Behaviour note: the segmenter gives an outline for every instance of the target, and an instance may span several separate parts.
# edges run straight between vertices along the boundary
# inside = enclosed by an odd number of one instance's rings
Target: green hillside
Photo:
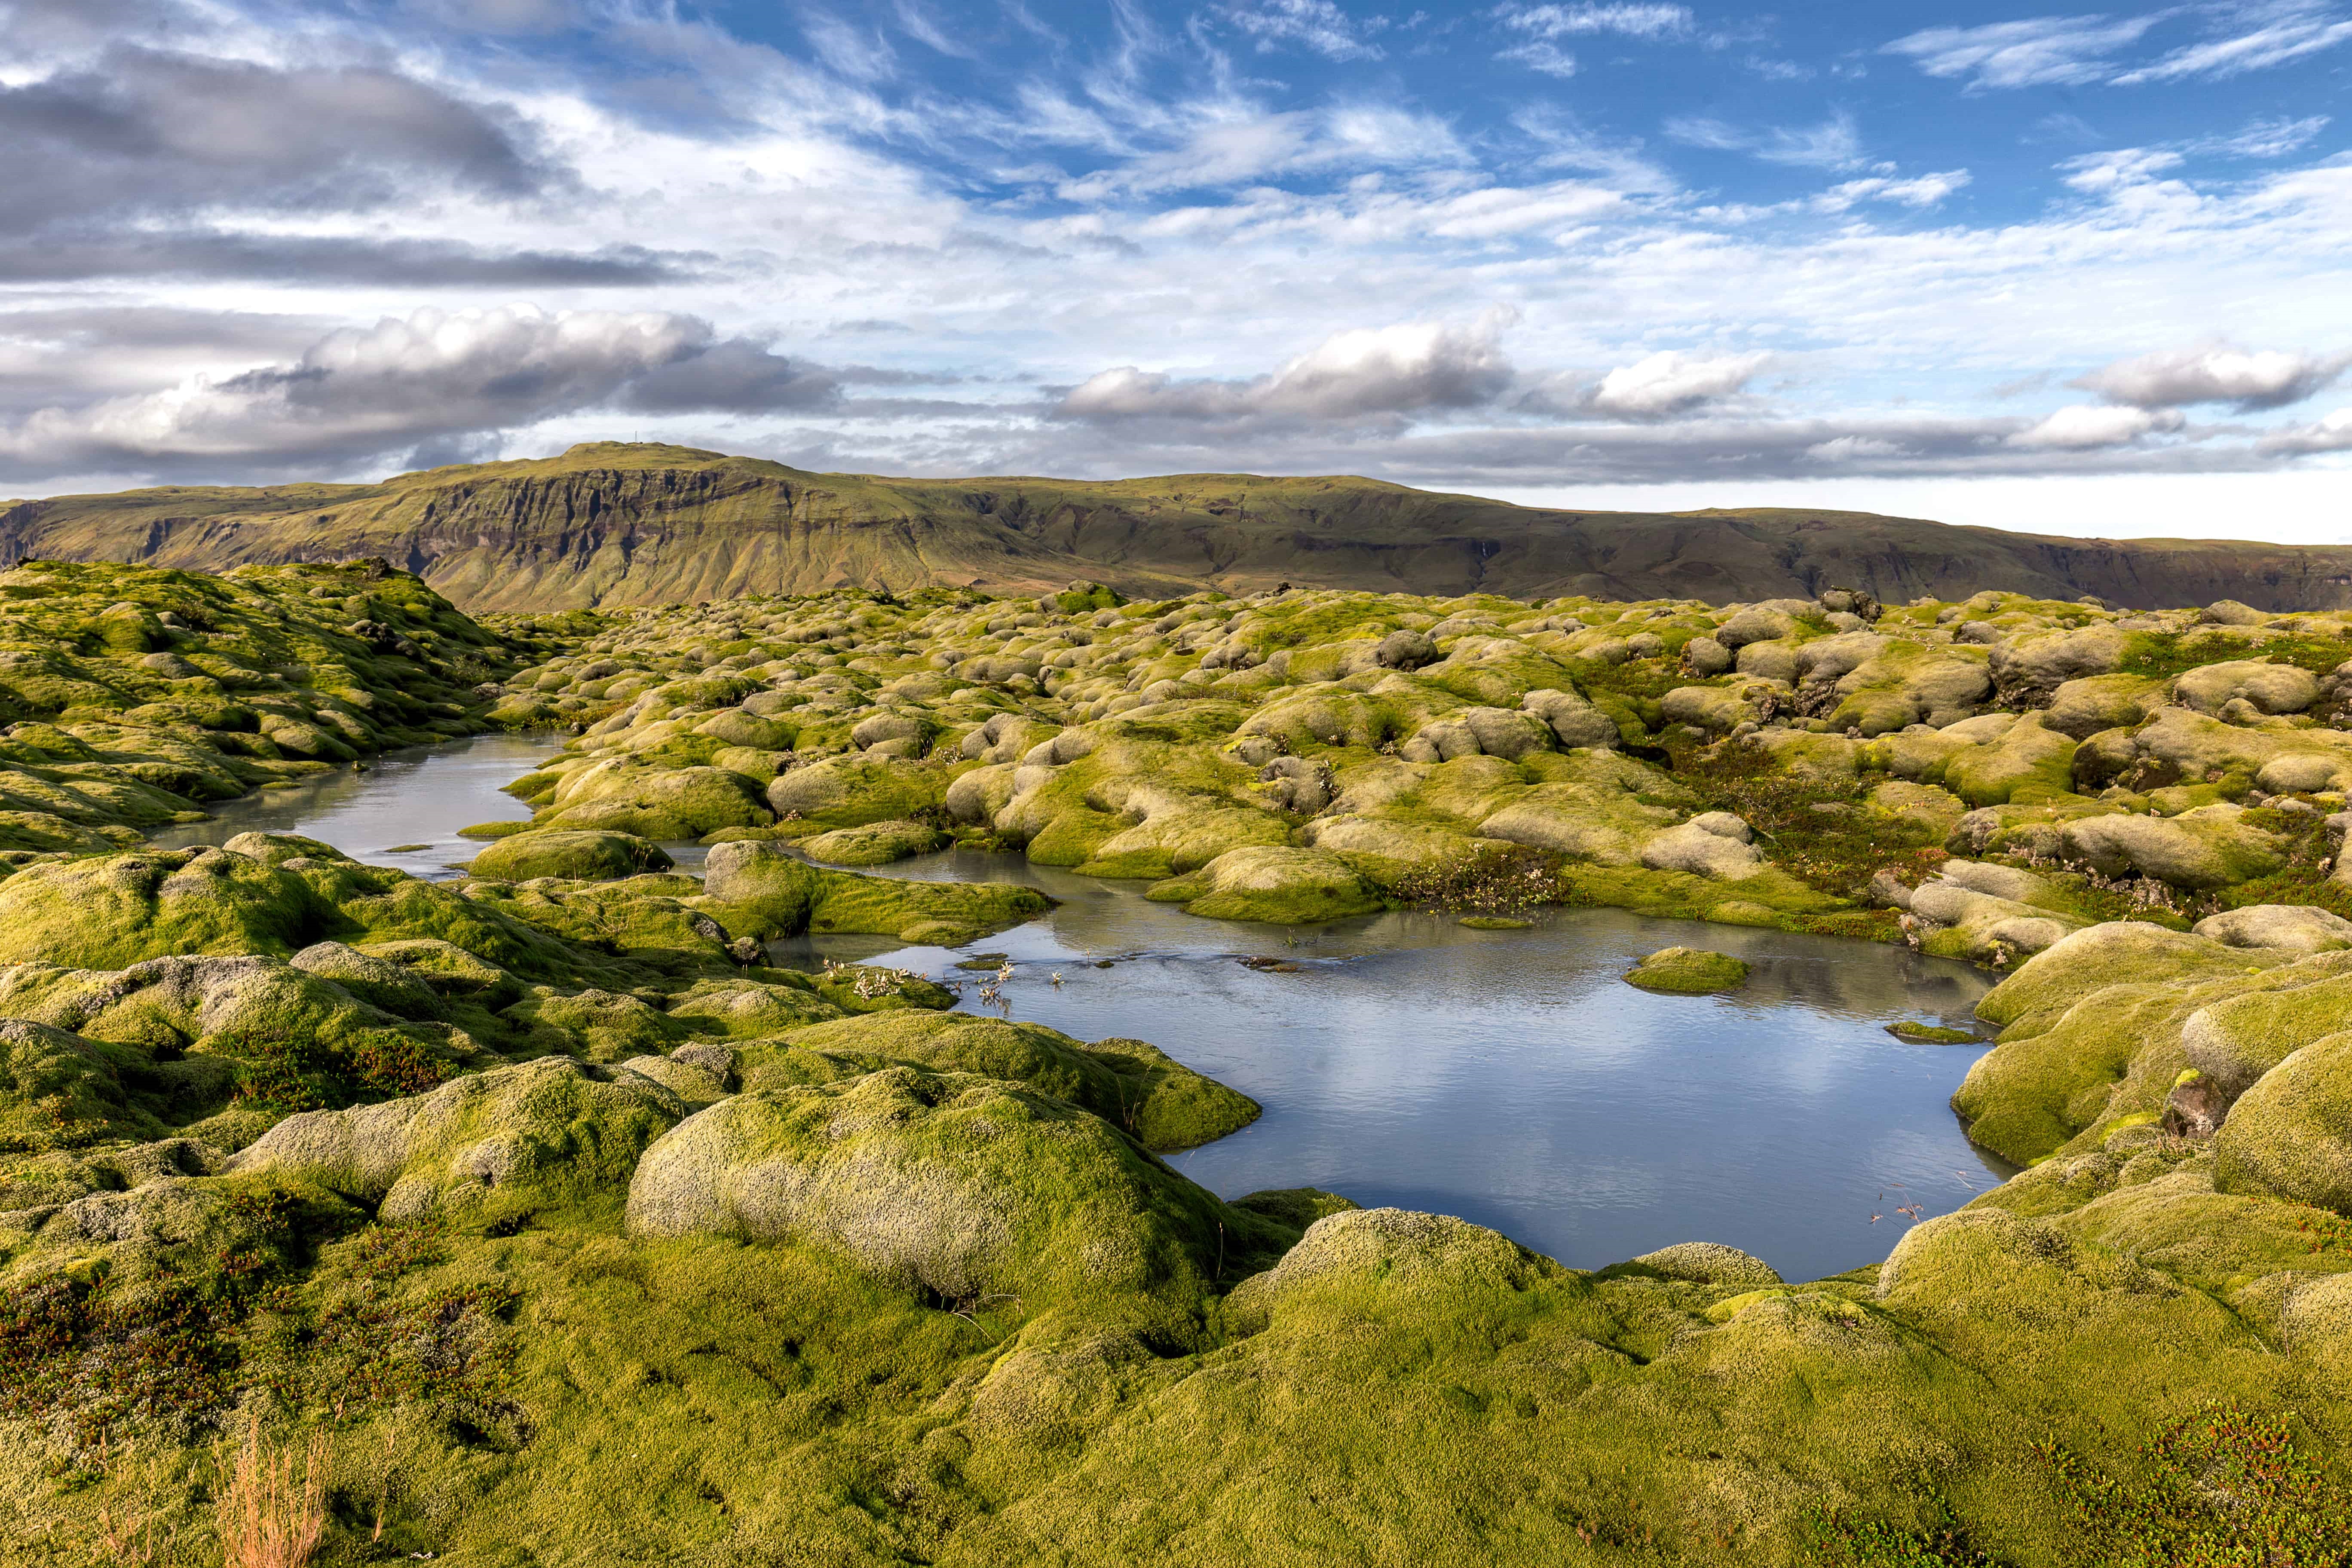
[[[1958,598],[1988,587],[2057,599],[2092,595],[2135,608],[2235,598],[2272,611],[2352,606],[2352,550],[2208,542],[2059,539],[1852,512],[1771,509],[1654,513],[1536,509],[1343,476],[1187,475],[1097,482],[1025,477],[936,480],[804,472],[765,460],[652,444],[592,443],[551,459],[452,467],[398,476],[379,484],[163,489],[0,505],[0,552],[10,558],[120,561],[200,570],[383,556],[474,612],[686,602],[848,587],[905,591],[930,584],[1013,594],[1095,579],[1133,595],[1298,586],[1444,595],[1696,598],[1717,603],[1853,585],[1889,600]]]

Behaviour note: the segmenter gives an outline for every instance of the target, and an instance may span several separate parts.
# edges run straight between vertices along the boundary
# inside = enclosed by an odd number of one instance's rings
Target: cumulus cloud
[[[199,24],[171,0],[11,0],[0,8],[0,44],[19,57],[91,49],[133,36],[147,37],[201,28]]]
[[[1492,402],[1509,384],[1513,372],[1499,345],[1500,333],[1512,319],[1507,312],[1490,312],[1470,325],[1423,322],[1338,332],[1269,374],[1247,380],[1181,379],[1129,366],[1101,372],[1067,394],[1055,411],[1065,418],[1097,421],[1151,419],[1187,421],[1347,421],[1438,408],[1464,408]]]
[[[2105,79],[2114,74],[2113,54],[2136,42],[2163,17],[2151,15],[2120,19],[2101,16],[2047,16],[1975,26],[1938,26],[1909,34],[1885,46],[1883,52],[1910,58],[1927,75],[1941,78],[1965,78],[1972,89],[2081,84]]]
[[[241,459],[269,464],[351,460],[457,437],[471,437],[597,406],[642,411],[803,409],[829,405],[838,394],[838,377],[784,360],[739,339],[719,339],[706,321],[675,313],[493,310],[452,312],[432,310],[328,334],[294,361],[220,377],[195,374],[164,390],[37,411],[0,429],[0,456],[15,468],[58,471],[100,465],[184,467]]]
[[[1737,395],[1771,359],[1766,353],[1712,357],[1688,355],[1675,351],[1664,351],[1608,372],[1590,395],[1589,406],[1597,412],[1627,418],[1655,419],[1681,413]]]
[[[2335,380],[2352,362],[2352,353],[2324,356],[2276,351],[2251,352],[2221,342],[2161,352],[2116,362],[2067,384],[2102,395],[2113,402],[2146,408],[2174,407],[2210,403],[2233,403],[2242,413],[2281,407],[2307,398]]]
[[[2038,424],[2008,437],[2008,445],[2023,449],[2051,451],[2083,451],[2126,446],[2149,434],[2179,431],[2186,421],[2176,410],[2142,408],[2129,405],[2074,405],[2058,409]]]

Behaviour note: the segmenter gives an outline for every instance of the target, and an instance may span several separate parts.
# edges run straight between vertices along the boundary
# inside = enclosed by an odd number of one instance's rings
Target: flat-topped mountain
[[[667,603],[841,587],[969,586],[1007,594],[1094,579],[1138,595],[1294,585],[1450,595],[1482,590],[1514,596],[1687,597],[1719,603],[1862,586],[1885,599],[1958,598],[1989,588],[2059,599],[2088,595],[2138,607],[2235,599],[2273,611],[2352,606],[2352,548],[2297,547],[2222,541],[2106,541],[2033,535],[1853,512],[1769,508],[1657,513],[1531,508],[1357,478],[1201,474],[1097,482],[1034,478],[924,479],[806,472],[766,460],[661,444],[589,443],[550,459],[437,468],[365,485],[182,487],[0,503],[0,557],[138,563],[217,571],[241,564],[385,557],[475,612]]]

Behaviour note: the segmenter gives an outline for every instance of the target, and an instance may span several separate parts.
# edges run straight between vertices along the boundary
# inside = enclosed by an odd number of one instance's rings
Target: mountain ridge
[[[2210,541],[2067,539],[1834,510],[1745,507],[1669,513],[1532,507],[1348,476],[1171,475],[1098,482],[1024,475],[936,479],[808,472],[764,459],[660,444],[585,443],[559,457],[415,470],[371,484],[178,487],[0,503],[0,555],[225,570],[237,565],[384,556],[473,612],[667,603],[852,586],[905,591],[931,584],[1024,594],[1088,578],[1143,596],[1296,585],[1532,597],[1690,598],[1719,603],[1859,586],[1887,599],[1959,597],[1987,588],[2147,607],[2236,598],[2273,612],[2352,607],[2352,549]]]

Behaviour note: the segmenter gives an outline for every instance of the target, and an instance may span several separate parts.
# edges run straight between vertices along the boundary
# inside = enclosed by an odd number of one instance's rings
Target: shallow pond
[[[898,877],[1024,880],[1065,901],[1046,918],[975,945],[1015,968],[992,1007],[977,994],[993,975],[954,969],[971,952],[901,947],[883,938],[821,938],[775,944],[779,963],[812,967],[823,957],[883,962],[964,984],[966,1008],[1044,1023],[1084,1039],[1138,1037],[1259,1100],[1266,1112],[1252,1128],[1171,1163],[1225,1196],[1272,1186],[1320,1185],[1359,1201],[1458,1214],[1578,1267],[1598,1267],[1678,1240],[1719,1240],[1762,1256],[1791,1279],[1813,1278],[1879,1260],[1915,1217],[1948,1212],[2008,1173],[1968,1143],[1947,1101],[1982,1047],[1906,1045],[1883,1031],[1902,1017],[1963,1025],[1990,980],[1973,968],[1870,943],[1637,917],[1614,910],[1559,910],[1528,931],[1472,931],[1440,915],[1391,914],[1298,931],[1198,920],[1141,898],[1141,885],[1073,877],[1008,857],[950,851],[885,868]],[[382,758],[371,768],[224,806],[216,822],[175,831],[179,842],[215,841],[247,828],[304,833],[373,861],[440,877],[476,847],[453,836],[463,824],[526,814],[498,788],[558,748],[553,738],[489,737]],[[1755,965],[1748,986],[1728,997],[1656,996],[1623,984],[1621,973],[1639,955],[1675,943],[1733,952]]]

